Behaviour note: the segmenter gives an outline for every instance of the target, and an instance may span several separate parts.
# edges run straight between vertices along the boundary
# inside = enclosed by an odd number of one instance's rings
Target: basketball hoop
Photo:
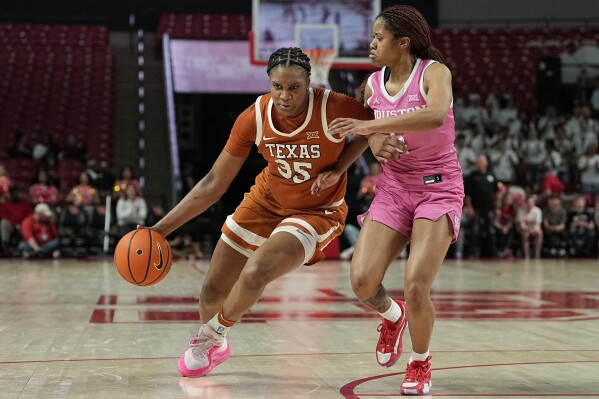
[[[311,81],[322,87],[329,87],[328,77],[332,65],[338,53],[334,49],[326,48],[328,49],[310,48],[302,48],[303,52],[309,57],[312,70]]]

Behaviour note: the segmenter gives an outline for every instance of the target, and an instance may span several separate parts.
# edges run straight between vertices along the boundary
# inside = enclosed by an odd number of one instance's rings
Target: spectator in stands
[[[141,195],[141,186],[139,180],[136,179],[133,169],[130,165],[124,165],[121,169],[118,180],[114,182],[112,195],[114,199],[116,199],[125,197],[126,189],[128,185],[133,185],[137,190],[139,195]]]
[[[54,140],[53,136],[49,134],[43,134],[41,140],[34,145],[32,151],[32,156],[34,161],[39,164],[51,168],[55,166],[57,162],[59,154],[61,150]]]
[[[519,115],[512,96],[504,95],[502,99],[499,102],[499,109],[492,115],[491,122],[497,123],[500,127],[509,129],[510,124],[517,120]]]
[[[467,146],[470,147],[475,154],[479,155],[483,153],[485,149],[485,138],[484,129],[478,125],[474,123],[469,123],[463,133],[467,136]],[[468,140],[468,136],[470,137]]]
[[[546,107],[545,114],[540,116],[537,121],[536,126],[540,136],[541,140],[547,140],[555,138],[555,130],[556,126],[562,123],[562,118],[558,114],[556,109],[554,105],[550,104]]]
[[[86,165],[86,172],[90,175],[91,181],[91,185],[95,187],[100,193],[107,194],[111,192],[113,188],[113,184],[115,180],[113,175],[109,169],[107,163],[104,161],[99,161],[94,158],[88,158]]]
[[[14,143],[9,147],[9,156],[12,158],[25,158],[32,159],[32,149],[28,142],[28,138],[25,134],[17,133]]]
[[[501,201],[495,212],[495,221],[494,221],[496,232],[497,248],[499,257],[511,257],[513,254],[511,249],[514,230],[514,225],[516,217],[516,207],[511,192],[506,190],[501,197]]]
[[[79,180],[79,184],[73,187],[68,194],[66,198],[66,202],[78,206],[94,206],[100,204],[100,199],[97,191],[91,184],[91,177],[85,172],[81,172]]]
[[[526,129],[526,132],[528,132],[530,126],[530,122],[528,113],[522,110],[519,110],[517,119],[511,122],[508,128],[509,136],[512,139],[516,138],[521,136],[523,131]],[[515,150],[516,148],[511,147]]]
[[[547,205],[543,211],[543,225],[544,243],[550,255],[554,256],[558,255],[564,257],[567,253],[566,249],[567,241],[566,233],[567,211],[562,207],[560,197],[554,195],[548,198]]]
[[[79,161],[83,164],[85,164],[88,157],[88,149],[85,143],[78,141],[76,136],[73,134],[69,134],[63,149],[62,150],[59,155],[59,159],[74,159]]]
[[[6,168],[3,164],[0,164],[0,202],[1,204],[4,198],[9,192],[11,185],[12,187],[12,182],[9,176],[8,177],[8,172]]]
[[[464,212],[470,222],[468,228],[470,228],[472,235],[472,243],[475,257],[480,256],[496,257],[497,255],[494,226],[495,213],[495,196],[498,190],[497,181],[493,174],[489,173],[488,168],[488,159],[483,153],[477,157],[475,166],[476,168],[465,180],[464,185],[465,189]]]
[[[71,218],[77,218],[77,215],[81,212],[85,213],[85,218],[87,221],[87,225],[89,225],[93,219],[96,211],[96,206],[100,205],[100,197],[96,189],[91,184],[91,177],[85,172],[81,172],[79,179],[79,184],[73,187],[67,195],[66,198],[66,203],[69,205],[67,210],[66,210]]]
[[[522,207],[518,211],[517,221],[519,228],[524,259],[530,259],[530,238],[533,238],[534,242],[534,250],[535,258],[539,259],[540,258],[543,242],[542,219],[543,218],[541,209],[535,205],[536,200],[534,196],[530,196]]]
[[[57,228],[54,222],[52,212],[47,204],[41,203],[35,206],[33,213],[23,220],[21,233],[22,235],[22,240],[19,244],[18,249],[22,251],[22,255],[25,259],[32,257],[51,257],[58,258],[60,254],[59,248],[60,242]]]
[[[593,213],[586,210],[586,202],[584,196],[578,196],[574,201],[573,206],[568,215],[567,224],[569,255],[572,256],[588,257],[592,255],[594,247],[596,235],[596,227]]]
[[[578,159],[578,168],[580,172],[581,189],[582,193],[591,196],[599,194],[599,155],[597,152],[597,143],[592,142],[587,145],[585,154]]]
[[[558,177],[553,170],[549,170],[545,172],[542,186],[543,190],[541,196],[543,200],[547,199],[552,196],[556,196],[561,197],[564,190],[564,186],[562,182]]]
[[[562,167],[562,157],[559,151],[555,147],[555,141],[552,139],[547,139],[545,142],[545,158],[542,164],[543,173],[546,171],[551,170],[555,175]]]
[[[1,248],[5,251],[10,248],[11,239],[14,233],[20,230],[23,220],[32,213],[31,205],[23,196],[17,187],[11,187],[8,195],[4,202],[0,204],[0,228]]]
[[[507,147],[505,139],[503,137],[498,141],[497,150],[492,152],[490,156],[493,167],[493,173],[499,182],[506,184],[513,183],[515,180],[517,168],[519,164],[519,160],[515,151]]]
[[[118,228],[118,233],[121,237],[128,232],[135,229],[137,225],[145,225],[148,212],[147,205],[145,199],[138,195],[138,191],[134,185],[128,184],[125,189],[125,196],[119,199],[116,205],[116,213]]]
[[[580,131],[579,135],[580,139],[580,146],[581,152],[585,150],[587,146],[591,143],[598,144],[599,122],[591,117],[591,109],[587,106],[582,106],[580,109],[580,114],[579,123]]]
[[[481,99],[479,94],[475,93],[471,93],[468,97],[468,102],[467,100],[466,105],[462,111],[461,116],[467,124],[474,123],[482,129],[484,129],[488,126],[489,122],[489,116],[486,108],[481,105]]]
[[[575,165],[576,149],[574,144],[570,138],[569,138],[566,130],[564,124],[560,124],[555,127],[555,143],[559,143],[558,149],[562,158],[562,166],[557,171],[558,177],[565,183],[570,182],[573,174],[571,170]]]
[[[535,192],[537,191],[537,187],[540,179],[540,173],[542,166],[542,164],[546,157],[545,149],[545,145],[538,137],[536,128],[531,126],[528,131],[528,136],[523,142],[520,156],[524,161],[524,165],[527,172],[526,180]]]
[[[34,205],[40,203],[45,203],[51,207],[57,206],[59,192],[57,187],[51,184],[48,173],[45,169],[39,169],[36,176],[29,189],[29,194],[30,202]]]
[[[476,159],[476,155],[472,149],[466,145],[466,137],[462,134],[460,134],[456,137],[455,146],[458,157],[459,162],[464,176],[468,176],[474,169]]]

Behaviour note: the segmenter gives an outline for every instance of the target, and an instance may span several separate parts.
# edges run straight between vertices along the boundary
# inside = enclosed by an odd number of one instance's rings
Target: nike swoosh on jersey
[[[263,137],[263,140],[266,141],[272,140],[276,138],[277,137]]]

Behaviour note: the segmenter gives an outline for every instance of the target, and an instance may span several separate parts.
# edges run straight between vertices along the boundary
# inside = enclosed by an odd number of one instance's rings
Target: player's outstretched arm
[[[424,88],[427,94],[427,107],[399,116],[394,116],[368,121],[364,121],[348,118],[337,118],[329,126],[329,133],[338,134],[342,137],[350,134],[355,135],[368,135],[376,133],[417,132],[430,130],[441,126],[444,122],[452,102],[451,74],[448,68],[442,64],[436,63],[427,68],[424,77]]]
[[[163,218],[151,228],[159,232],[165,237],[191,219],[203,212],[220,199],[240,170],[247,157],[236,157],[223,150],[206,176],[205,175],[184,198]]]

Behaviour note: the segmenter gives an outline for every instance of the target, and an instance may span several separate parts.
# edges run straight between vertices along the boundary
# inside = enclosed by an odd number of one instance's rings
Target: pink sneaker
[[[407,367],[404,380],[400,388],[400,395],[424,395],[429,394],[431,385],[431,366],[430,362],[431,358],[429,355],[425,361],[412,361]]]
[[[200,377],[206,375],[216,367],[221,364],[229,358],[231,354],[231,350],[226,339],[217,333],[207,325],[203,325],[200,329],[198,333],[190,343],[190,346],[184,354],[180,358],[178,364],[180,374],[185,377]]]
[[[391,367],[397,362],[402,352],[402,338],[407,326],[407,308],[405,302],[400,300],[395,300],[402,310],[402,315],[398,321],[393,323],[381,317],[382,321],[377,330],[381,333],[376,348],[376,356],[378,364],[384,367]]]

